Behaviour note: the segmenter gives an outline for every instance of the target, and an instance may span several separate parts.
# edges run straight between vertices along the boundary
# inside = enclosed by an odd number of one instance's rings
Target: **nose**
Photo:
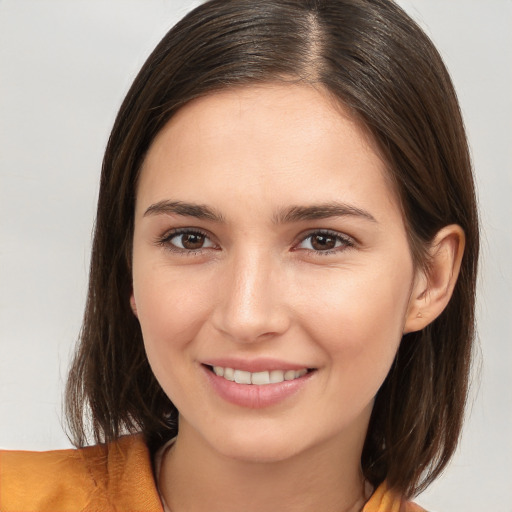
[[[274,261],[270,255],[253,251],[233,258],[223,270],[222,289],[218,290],[218,301],[213,316],[213,322],[216,329],[239,343],[249,343],[261,340],[284,333],[288,329],[290,322],[290,316],[286,304],[285,275],[280,269],[279,262]]]

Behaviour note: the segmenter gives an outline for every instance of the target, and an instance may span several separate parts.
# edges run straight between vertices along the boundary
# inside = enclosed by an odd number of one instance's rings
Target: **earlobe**
[[[138,319],[137,308],[133,292],[132,293],[130,297],[130,305],[133,313]]]
[[[404,327],[404,334],[421,330],[437,318],[446,307],[451,297],[459,274],[465,243],[465,235],[460,225],[447,225],[439,231],[435,237],[429,250],[429,260],[425,270],[419,272],[414,284]]]

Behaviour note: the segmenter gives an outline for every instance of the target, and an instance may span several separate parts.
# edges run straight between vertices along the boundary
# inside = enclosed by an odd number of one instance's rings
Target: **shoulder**
[[[405,501],[402,496],[387,486],[386,482],[384,482],[376,489],[369,500],[366,504],[362,512],[426,512],[423,508],[409,501]]]
[[[161,512],[162,508],[155,485],[149,451],[141,436],[126,436],[111,444],[93,446],[75,450],[61,450],[42,452],[18,451],[0,451],[0,511],[5,512],[38,512],[42,510],[56,512],[129,510],[133,512]]]

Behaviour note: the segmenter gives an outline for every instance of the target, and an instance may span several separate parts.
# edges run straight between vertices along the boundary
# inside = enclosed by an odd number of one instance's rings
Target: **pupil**
[[[183,242],[182,240],[183,246],[187,249],[198,249],[202,247],[204,242],[204,236],[200,234],[188,234],[183,236]]]
[[[326,235],[315,235],[312,240],[312,245],[315,249],[320,250],[327,250],[335,248],[336,240],[334,237]]]

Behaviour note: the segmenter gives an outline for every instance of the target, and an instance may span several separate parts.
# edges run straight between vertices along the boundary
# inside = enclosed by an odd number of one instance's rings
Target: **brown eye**
[[[181,237],[181,241],[183,248],[190,250],[196,250],[202,248],[204,244],[205,240],[205,236],[201,234],[191,233],[189,234],[184,234],[180,235]]]
[[[206,234],[198,231],[188,230],[178,231],[180,232],[175,232],[165,237],[160,243],[172,249],[180,251],[199,251],[206,248],[213,248],[215,245]]]
[[[340,233],[319,231],[317,232],[311,233],[303,239],[297,247],[299,249],[304,249],[313,252],[330,254],[331,252],[343,250],[349,247],[353,247],[355,242],[349,237]]]
[[[321,234],[317,234],[310,237],[311,245],[313,249],[320,251],[334,249],[336,246],[337,239],[334,236]]]

